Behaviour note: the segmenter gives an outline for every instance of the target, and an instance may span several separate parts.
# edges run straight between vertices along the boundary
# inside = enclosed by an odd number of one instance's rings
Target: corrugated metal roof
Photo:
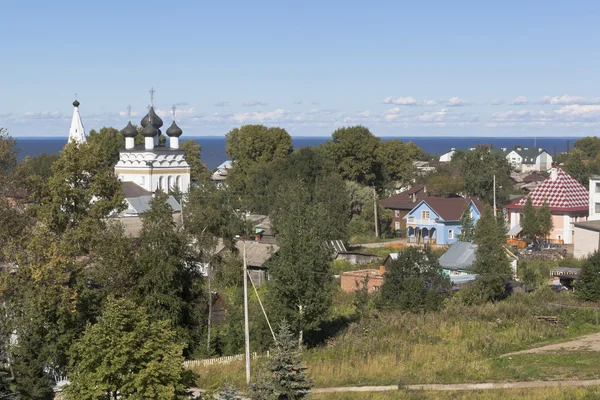
[[[442,267],[448,269],[453,269],[464,270],[471,266],[475,260],[475,253],[478,246],[470,242],[459,242],[461,241],[455,243],[440,257],[439,262]]]

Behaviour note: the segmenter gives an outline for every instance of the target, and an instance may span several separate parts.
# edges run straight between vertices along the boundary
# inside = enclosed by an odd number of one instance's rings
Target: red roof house
[[[563,170],[559,168],[553,168],[550,176],[536,187],[528,196],[520,199],[507,206],[510,223],[510,232],[520,231],[520,220],[523,207],[527,201],[527,197],[531,198],[534,207],[538,208],[547,201],[552,214],[554,227],[549,239],[568,244],[573,243],[573,222],[586,220],[589,213],[589,193],[585,187]]]

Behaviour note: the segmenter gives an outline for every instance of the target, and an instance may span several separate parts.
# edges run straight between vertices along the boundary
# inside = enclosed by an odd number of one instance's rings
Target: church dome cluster
[[[152,150],[154,147],[159,146],[159,138],[162,133],[160,128],[163,126],[163,121],[157,114],[153,106],[151,106],[147,114],[141,119],[140,124],[142,128],[141,134],[145,138],[145,142],[144,146],[146,150]],[[169,147],[172,149],[179,149],[179,138],[183,132],[182,130],[175,121],[175,107],[173,107],[173,122],[166,132],[170,139]],[[137,129],[129,121],[128,125],[120,132],[126,139],[126,149],[131,149],[135,146],[134,139],[137,135]],[[152,88],[151,93],[152,104],[154,91]]]

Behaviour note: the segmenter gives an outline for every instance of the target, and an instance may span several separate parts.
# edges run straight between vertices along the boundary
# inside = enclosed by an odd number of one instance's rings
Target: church
[[[183,194],[189,192],[190,180],[190,167],[186,160],[185,150],[179,149],[179,139],[183,132],[175,120],[175,108],[173,108],[173,120],[170,127],[165,131],[169,142],[161,145],[161,140],[163,120],[156,114],[153,104],[140,123],[143,129],[141,133],[144,138],[144,143],[140,145],[135,145],[135,138],[138,134],[136,127],[129,121],[127,125],[121,132],[125,140],[125,148],[119,151],[119,160],[115,166],[115,174],[120,181],[127,206],[126,210],[120,213],[119,217],[138,217],[149,209],[149,202],[156,191],[161,190],[166,193],[178,192]],[[72,120],[69,132],[69,141],[73,141],[78,144],[86,143],[87,140],[79,111],[80,102],[75,100]],[[167,201],[176,214],[181,212],[181,205],[171,194]]]

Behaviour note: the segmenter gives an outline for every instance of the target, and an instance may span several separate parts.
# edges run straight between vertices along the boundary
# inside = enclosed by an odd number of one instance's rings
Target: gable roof
[[[498,150],[506,156],[514,151],[516,153],[522,158],[522,163],[527,164],[535,164],[537,158],[540,154],[545,153],[550,154],[542,148],[512,148],[514,149],[506,148],[501,148]]]
[[[534,182],[543,182],[546,178],[543,176],[535,172],[523,178],[523,182],[529,183]]]
[[[472,265],[475,260],[477,245],[470,242],[461,242],[456,242],[440,257],[439,262],[442,267],[448,269],[454,269],[463,270]]]
[[[121,182],[121,187],[125,198],[131,198],[143,196],[151,196],[152,193],[140,186],[133,182]]]
[[[589,194],[587,189],[563,170],[559,168],[554,180],[551,176],[541,183],[533,190],[530,192],[529,196],[532,200],[534,207],[541,207],[544,202],[547,201],[551,211],[588,211],[589,203]],[[508,209],[522,209],[527,200],[527,196],[514,202],[506,207]]]
[[[438,215],[445,221],[457,221],[461,218],[466,202],[472,201],[480,213],[483,213],[484,205],[481,201],[473,197],[467,198],[458,197],[454,198],[445,198],[432,196],[421,201],[426,204]]]
[[[410,210],[421,200],[426,198],[427,196],[424,185],[414,185],[409,189],[400,193],[391,196],[378,202],[385,208],[394,209],[399,209]],[[416,196],[416,200],[413,201],[413,195]]]

